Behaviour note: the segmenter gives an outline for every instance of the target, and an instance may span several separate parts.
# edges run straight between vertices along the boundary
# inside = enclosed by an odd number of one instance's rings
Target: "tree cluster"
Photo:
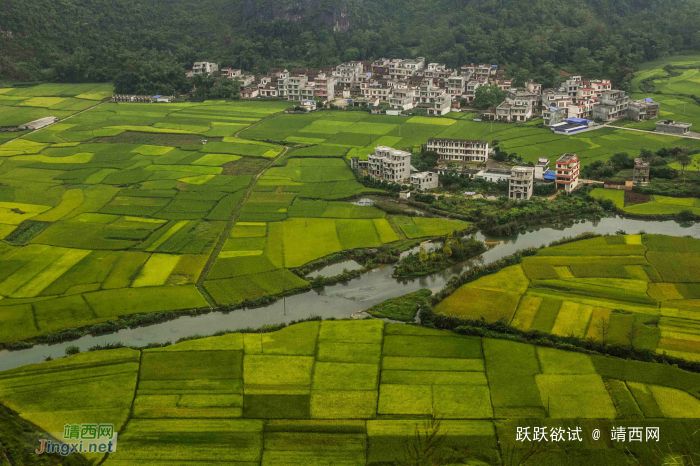
[[[317,67],[352,60],[420,56],[455,67],[473,62],[506,65],[517,86],[532,78],[549,88],[560,83],[559,69],[594,77],[610,77],[616,87],[627,89],[636,64],[699,47],[700,4],[683,0],[584,0],[578,3],[561,0],[536,0],[529,2],[514,0],[466,0],[458,3],[441,0],[386,0],[354,3],[347,0],[309,0],[292,4],[285,0],[231,2],[227,0],[168,0],[25,0],[6,3],[2,14],[0,44],[0,77],[7,79],[77,82],[111,81],[134,61],[134,57],[157,56],[156,61],[172,61],[185,70],[196,61],[207,61],[261,73],[271,66],[296,66]]]

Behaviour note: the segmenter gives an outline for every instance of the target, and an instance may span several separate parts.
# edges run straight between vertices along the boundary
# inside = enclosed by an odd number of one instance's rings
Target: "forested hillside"
[[[159,73],[186,66],[197,60],[209,60],[250,70],[261,70],[272,65],[318,66],[356,59],[421,56],[453,66],[474,61],[507,64],[512,72],[536,77],[549,86],[555,81],[555,68],[563,66],[590,76],[606,75],[623,88],[636,64],[678,51],[700,47],[700,0],[535,0],[526,2],[516,0],[276,0],[6,0],[0,15],[0,77],[14,80],[109,81],[122,69],[143,70],[157,65]]]

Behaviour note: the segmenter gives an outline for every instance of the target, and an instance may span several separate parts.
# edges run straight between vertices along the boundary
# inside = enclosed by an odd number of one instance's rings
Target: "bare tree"
[[[537,458],[552,451],[556,448],[540,441],[530,443],[529,449],[523,451],[519,454],[516,455],[516,446],[514,445],[510,446],[504,454],[502,459],[501,466],[520,466],[533,465],[538,463]]]
[[[633,315],[630,329],[628,333],[627,332],[627,337],[629,341],[631,349],[635,349],[634,344],[636,338],[640,335],[642,331],[642,327],[638,324],[636,320]]]
[[[607,343],[607,338],[610,326],[610,322],[609,318],[602,317],[598,322],[595,327],[600,334],[603,345]]]
[[[413,438],[405,443],[402,458],[393,463],[397,466],[446,466],[455,464],[462,464],[466,459],[466,451],[458,452],[446,446],[447,435],[441,432],[441,421],[433,416],[425,421],[422,427],[416,426]]]

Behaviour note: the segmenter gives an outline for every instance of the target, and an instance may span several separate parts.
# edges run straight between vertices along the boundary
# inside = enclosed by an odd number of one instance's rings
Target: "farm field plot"
[[[0,126],[16,126],[49,116],[54,116],[61,119],[96,105],[113,94],[112,84],[43,84],[38,86],[26,88],[4,88],[0,94]],[[0,133],[0,134],[15,137],[18,133]]]
[[[601,199],[609,199],[613,200],[618,208],[631,213],[649,215],[658,215],[677,214],[683,211],[690,211],[696,215],[700,215],[700,200],[696,198],[679,198],[657,195],[650,196],[650,200],[641,204],[625,205],[624,191],[620,190],[601,188],[594,188],[591,192],[591,196]]]
[[[579,135],[567,136],[555,135],[547,128],[540,128],[527,124],[488,123],[471,121],[470,117],[457,119],[447,118],[370,115],[360,112],[321,111],[305,115],[279,115],[247,131],[245,137],[260,140],[269,140],[311,145],[299,150],[299,156],[332,156],[336,155],[357,156],[364,160],[379,144],[404,149],[427,143],[429,137],[440,137],[444,138],[498,140],[501,147],[509,153],[515,152],[526,161],[536,161],[538,157],[548,157],[552,162],[565,153],[576,153],[584,165],[597,160],[606,161],[615,153],[623,151],[632,152],[643,148],[654,150],[679,144],[700,147],[700,141],[688,140],[671,136],[652,135],[608,128]]]
[[[0,342],[31,338],[50,332],[87,325],[126,314],[208,307],[207,302],[195,285],[209,257],[255,174],[285,148],[281,146],[232,137],[239,131],[288,106],[283,103],[229,103],[212,101],[192,104],[136,104],[108,103],[0,147],[0,236],[5,240],[0,243]],[[92,105],[111,92],[110,86],[78,85],[45,85],[34,88],[13,89],[3,93],[3,105],[13,98],[17,108],[55,108],[64,100],[86,101]],[[8,108],[2,107],[0,115],[9,116]]]
[[[340,146],[326,153],[315,152],[313,145],[275,160],[285,150],[284,146],[236,136],[242,130],[257,131],[256,123],[290,106],[287,102],[208,102],[198,103],[150,104],[108,103],[0,147],[0,343],[33,338],[43,334],[92,324],[134,313],[182,310],[234,303],[310,286],[290,269],[344,249],[371,248],[410,237],[442,235],[452,228],[452,223],[436,219],[415,219],[415,231],[407,236],[379,209],[354,205],[340,200],[373,190],[359,184],[343,157],[347,151]],[[49,85],[4,92],[5,100],[21,97],[32,105],[54,106],[63,98],[98,99],[109,88],[83,85]],[[333,114],[350,133],[359,136],[393,130],[395,123],[363,123],[364,114]],[[223,244],[207,277],[200,277],[218,243]],[[221,238],[235,212],[237,222],[229,238]],[[206,278],[203,289],[196,287],[200,278]],[[314,118],[299,116],[308,123]]]
[[[675,443],[693,453],[698,449],[691,435],[700,425],[698,418],[700,376],[668,366],[576,353],[502,340],[462,336],[449,332],[375,320],[313,322],[296,324],[272,333],[238,333],[192,340],[160,348],[143,350],[119,349],[87,353],[0,373],[0,401],[48,432],[62,432],[62,422],[82,422],[89,415],[114,423],[119,432],[118,452],[105,459],[108,465],[217,463],[226,462],[239,465],[385,465],[400,461],[417,432],[430,431],[429,415],[440,419],[441,448],[446,454],[465,453],[462,464],[495,464],[507,451],[499,444],[514,442],[514,425],[567,426],[580,424],[606,432],[618,425],[659,425],[673,431]],[[621,446],[606,438],[605,464],[627,465]],[[600,445],[575,445],[580,454],[601,454]],[[642,459],[652,454],[631,442],[627,447]],[[537,460],[555,460],[564,453],[556,449]],[[67,408],[57,413],[56,403]]]
[[[540,250],[535,256],[524,258],[521,265],[512,266],[464,285],[437,305],[435,312],[470,319],[503,320],[522,330],[537,330],[558,335],[601,340],[611,344],[628,345],[700,362],[700,319],[700,240],[647,234],[607,236],[573,242]]]
[[[660,104],[660,110],[659,119],[640,122],[625,122],[626,127],[650,130],[655,130],[655,122],[660,120],[669,119],[691,123],[696,127],[700,124],[700,105],[689,96],[696,94],[700,80],[700,56],[695,55],[671,57],[641,65],[632,82],[632,93],[631,98],[636,99],[650,97]],[[646,92],[641,81],[652,80],[654,94]],[[667,65],[678,66],[672,75],[662,68]]]
[[[272,295],[309,286],[307,282],[285,269],[296,268],[316,259],[347,249],[378,247],[402,239],[444,235],[453,230],[466,229],[468,223],[429,218],[392,217],[375,207],[357,206],[350,203],[334,200],[372,191],[360,185],[342,157],[296,157],[294,152],[263,173],[245,204],[205,283],[208,293],[220,304],[234,304],[268,295]],[[399,231],[394,231],[390,222],[395,222]]]

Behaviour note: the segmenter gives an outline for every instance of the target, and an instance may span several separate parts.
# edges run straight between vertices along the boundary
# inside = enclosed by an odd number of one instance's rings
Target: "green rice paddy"
[[[465,225],[434,219],[415,219],[413,230],[407,233],[381,210],[340,201],[371,190],[359,184],[343,157],[348,150],[338,147],[325,152],[314,146],[293,151],[283,145],[257,141],[248,134],[290,105],[286,102],[208,102],[198,103],[153,104],[107,103],[0,146],[0,295],[0,343],[31,338],[51,332],[98,323],[122,315],[145,312],[182,310],[232,304],[310,286],[288,270],[341,250],[376,247],[402,239],[446,234]],[[5,89],[0,93],[0,117],[25,121],[24,109],[52,111],[69,99],[86,101],[93,105],[112,93],[108,85],[44,85],[33,88]],[[376,133],[397,125],[342,121],[343,113],[335,116],[353,131]],[[55,113],[61,119],[80,110]],[[202,275],[208,262],[212,265],[206,277]]]
[[[698,94],[698,86],[700,86],[700,56],[696,55],[671,57],[642,65],[632,81],[632,93],[631,98],[638,99],[649,97],[660,104],[660,112],[659,119],[633,123],[628,123],[624,126],[648,130],[655,130],[655,121],[669,119],[691,123],[695,127],[690,129],[696,132],[700,122],[700,105],[688,96]],[[653,78],[654,93],[650,94],[641,89],[641,81]],[[682,67],[676,70],[679,76],[671,76],[663,67],[669,64]]]
[[[440,450],[445,454],[463,454],[462,464],[500,464],[512,447],[528,449],[530,444],[515,444],[516,426],[581,427],[583,443],[569,442],[538,457],[539,464],[556,464],[566,457],[596,458],[603,464],[626,465],[626,451],[641,461],[654,457],[648,443],[610,443],[608,434],[614,425],[661,426],[661,439],[672,435],[674,447],[693,453],[698,447],[691,434],[700,426],[699,376],[668,366],[589,355],[507,341],[465,336],[415,326],[367,320],[306,322],[271,333],[233,334],[188,341],[162,348],[141,350],[123,349],[87,353],[0,373],[0,398],[4,404],[48,432],[62,432],[64,423],[113,422],[120,433],[117,452],[106,457],[105,465],[220,463],[229,462],[238,465],[383,465],[400,463],[419,431],[422,436],[433,430],[428,417],[439,418]],[[589,439],[593,427],[604,431],[598,444]]]
[[[503,320],[522,330],[537,330],[558,335],[603,340],[608,343],[650,350],[700,362],[700,326],[698,316],[700,293],[700,240],[687,237],[680,238],[658,235],[617,235],[578,241],[540,250],[537,255],[523,259],[522,264],[509,267],[464,285],[436,306],[436,312],[470,319]]]
[[[648,215],[662,215],[677,214],[684,211],[690,211],[696,215],[700,215],[700,199],[694,198],[679,198],[657,195],[652,195],[650,201],[641,204],[625,205],[625,191],[621,190],[601,188],[594,188],[591,192],[591,196],[601,199],[609,199],[613,201],[618,208],[630,213]]]
[[[468,118],[456,119],[424,117],[406,117],[379,115],[370,115],[360,112],[337,112],[321,111],[306,115],[279,115],[245,132],[247,138],[313,145],[299,150],[299,156],[326,156],[335,155],[358,156],[365,160],[377,145],[385,145],[404,150],[424,143],[431,137],[498,140],[501,148],[509,153],[515,152],[526,161],[536,161],[540,157],[548,157],[552,163],[564,153],[576,153],[583,165],[597,160],[607,161],[612,154],[619,152],[635,153],[644,148],[656,151],[662,147],[685,146],[700,147],[700,141],[668,136],[606,128],[578,135],[566,136],[555,134],[548,128],[540,128],[527,124],[518,124],[475,122]]]

